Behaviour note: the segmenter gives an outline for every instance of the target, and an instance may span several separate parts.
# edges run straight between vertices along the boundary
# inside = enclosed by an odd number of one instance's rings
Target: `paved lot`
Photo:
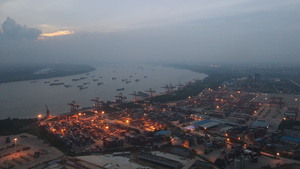
[[[48,144],[43,142],[44,141],[36,138],[38,137],[27,134],[20,134],[18,135],[13,135],[9,136],[11,140],[11,143],[5,143],[5,140],[6,136],[1,136],[0,139],[0,149],[5,148],[2,150],[0,150],[0,154],[2,158],[0,158],[0,168],[6,168],[8,164],[8,166],[12,166],[14,168],[26,169],[37,165],[50,160],[58,158],[63,156],[64,154],[58,150],[54,147],[50,147]],[[34,156],[34,152],[40,152],[40,157],[36,158]],[[17,142],[16,147],[10,145],[14,144],[14,138],[17,138]],[[21,150],[24,148],[28,148],[30,149],[26,150]],[[20,150],[19,152],[15,153],[16,151]],[[7,147],[7,146],[11,146],[12,147]]]

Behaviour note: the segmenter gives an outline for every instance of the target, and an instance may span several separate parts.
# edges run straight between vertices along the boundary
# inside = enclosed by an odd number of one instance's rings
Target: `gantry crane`
[[[120,103],[123,103],[127,98],[125,95],[124,97],[122,93],[118,94],[120,95],[114,96],[117,97],[120,101]]]
[[[70,111],[70,112],[77,111],[78,111],[79,107],[79,103],[78,105],[75,101],[73,101],[70,103],[67,104],[71,106]]]
[[[148,92],[150,95],[150,97],[153,97],[153,93],[157,93],[156,92],[155,90],[152,90],[152,88],[148,88],[150,89],[145,92]]]
[[[99,97],[94,98],[96,99],[91,99],[91,101],[94,101],[95,105],[94,103],[94,107],[99,108],[103,105],[103,101],[100,99],[99,98]]]

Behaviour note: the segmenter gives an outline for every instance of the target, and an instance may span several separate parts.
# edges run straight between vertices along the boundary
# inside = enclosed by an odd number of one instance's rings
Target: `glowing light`
[[[226,132],[225,136],[228,137],[228,134]]]
[[[126,120],[126,123],[129,123],[129,120]]]
[[[17,138],[14,138],[14,141],[17,141]]]
[[[239,138],[238,136],[238,140],[241,140],[240,136]]]
[[[190,99],[191,99],[191,96],[187,97]]]
[[[236,92],[239,94],[240,94],[240,91]]]
[[[80,113],[77,115],[81,116],[83,114]]]
[[[208,128],[204,127],[204,131],[205,130]]]
[[[43,37],[49,37],[60,36],[74,34],[75,32],[76,31],[65,30],[63,31],[59,31],[51,33],[44,33],[39,36]]]
[[[105,114],[105,112],[103,111],[100,113]]]
[[[275,155],[280,156],[280,153],[278,153]]]
[[[41,118],[43,116],[40,114],[39,113],[38,118]]]
[[[283,119],[284,120],[286,120],[285,116]]]
[[[107,126],[104,128],[109,129],[109,126]]]
[[[295,100],[296,101],[298,101],[297,97]]]
[[[228,137],[227,139],[228,143],[230,140]]]

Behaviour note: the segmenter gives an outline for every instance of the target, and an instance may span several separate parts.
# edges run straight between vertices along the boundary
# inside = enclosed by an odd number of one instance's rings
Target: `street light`
[[[16,149],[16,144],[17,138],[14,138],[15,144],[15,156],[17,152]]]
[[[38,116],[39,120],[42,116],[40,113]]]

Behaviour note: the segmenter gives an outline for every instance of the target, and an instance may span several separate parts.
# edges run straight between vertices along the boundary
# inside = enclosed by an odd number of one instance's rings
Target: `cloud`
[[[18,24],[12,19],[8,17],[7,17],[6,21],[3,22],[2,27],[1,39],[6,40],[36,40],[42,32],[39,30],[35,28],[27,28],[27,26],[26,25],[22,26],[23,25]]]
[[[43,37],[47,37],[60,36],[73,34],[76,32],[68,30],[63,30],[65,31],[59,31],[51,33],[44,33],[39,36]]]

